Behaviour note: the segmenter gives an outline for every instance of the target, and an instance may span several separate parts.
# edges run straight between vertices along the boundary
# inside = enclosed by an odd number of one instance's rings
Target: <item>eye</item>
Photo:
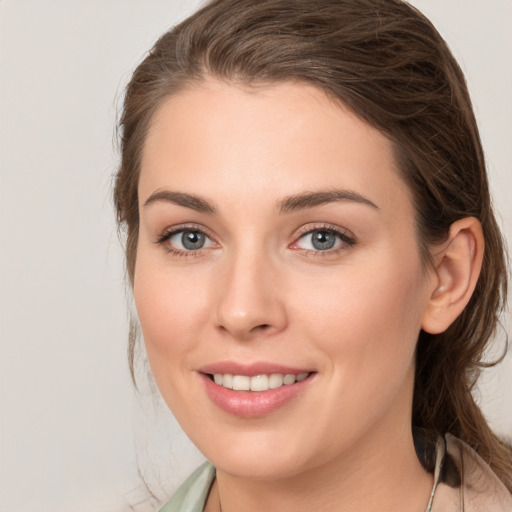
[[[355,240],[350,236],[334,228],[320,227],[321,228],[311,229],[299,237],[296,243],[294,243],[294,247],[308,251],[325,252],[335,251],[355,244]]]
[[[181,250],[198,250],[203,248],[207,242],[207,238],[205,234],[201,232],[197,231],[187,231],[183,230],[174,234],[169,238],[169,242],[175,247]]]
[[[193,228],[186,229],[184,228],[180,228],[169,231],[163,234],[157,241],[157,243],[164,246],[170,252],[179,255],[183,255],[187,253],[193,253],[203,249],[216,246],[216,244],[201,230]]]
[[[325,230],[315,230],[301,237],[302,241],[309,245],[308,249],[321,250],[319,251],[327,250],[331,249],[335,247],[338,242],[339,246],[339,238],[334,232]]]

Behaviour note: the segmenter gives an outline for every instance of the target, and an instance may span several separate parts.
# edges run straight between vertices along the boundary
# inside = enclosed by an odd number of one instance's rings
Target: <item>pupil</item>
[[[203,247],[205,240],[205,234],[198,232],[193,232],[184,232],[182,236],[182,243],[185,248],[189,250],[195,250],[200,249]]]
[[[312,244],[315,249],[320,250],[327,250],[333,248],[335,244],[336,239],[334,234],[328,231],[317,231],[313,233],[312,240]]]

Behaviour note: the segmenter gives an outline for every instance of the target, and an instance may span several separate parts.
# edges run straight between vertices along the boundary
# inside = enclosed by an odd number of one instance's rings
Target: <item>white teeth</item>
[[[286,374],[283,381],[284,383],[284,385],[290,385],[295,383],[295,375],[291,374]]]
[[[231,389],[233,388],[233,376],[229,374],[223,374],[225,375],[221,375],[222,381],[222,386],[226,388]]]
[[[255,376],[250,379],[250,390],[253,391],[265,391],[269,389],[269,379],[267,375],[257,375],[259,376]]]
[[[305,380],[309,375],[308,371],[297,375],[291,374],[275,374],[267,375],[263,374],[251,377],[242,375],[220,374],[213,374],[215,384],[238,391],[265,391],[278,388],[284,385],[290,385]]]
[[[232,386],[233,390],[238,390],[242,391],[242,390],[246,391],[250,390],[251,380],[252,379],[248,376],[235,375],[234,377],[233,375],[233,381]]]
[[[282,386],[284,377],[282,374],[271,374],[269,378],[269,387],[270,389],[274,389]]]

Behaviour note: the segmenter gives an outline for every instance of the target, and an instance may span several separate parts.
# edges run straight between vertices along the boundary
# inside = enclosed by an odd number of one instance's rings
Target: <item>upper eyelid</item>
[[[304,225],[300,228],[296,230],[293,236],[295,241],[299,238],[303,236],[312,232],[321,230],[332,231],[348,238],[355,239],[355,236],[349,229],[328,223],[317,222],[319,223],[311,223]]]
[[[158,241],[164,238],[168,238],[177,233],[184,231],[196,231],[201,233],[207,236],[212,239],[214,238],[210,230],[203,226],[198,224],[192,223],[184,223],[186,224],[181,224],[170,226],[162,230],[158,236]]]

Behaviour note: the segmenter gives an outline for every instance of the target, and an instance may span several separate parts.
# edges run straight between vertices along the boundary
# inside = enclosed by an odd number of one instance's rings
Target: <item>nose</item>
[[[285,303],[280,286],[280,280],[279,273],[269,260],[260,255],[253,254],[250,256],[238,255],[225,265],[225,271],[219,273],[218,280],[218,299],[216,311],[216,321],[218,329],[239,340],[248,340],[261,335],[273,335],[285,329],[288,322]]]

